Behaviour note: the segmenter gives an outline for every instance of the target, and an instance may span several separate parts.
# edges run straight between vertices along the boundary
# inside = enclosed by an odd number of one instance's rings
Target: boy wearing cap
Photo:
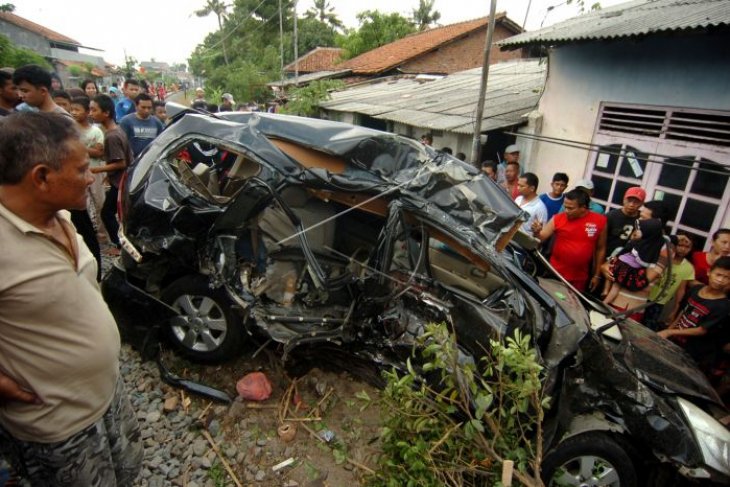
[[[230,111],[234,111],[235,102],[232,94],[228,93],[224,93],[221,98],[221,104],[219,108],[220,112]]]

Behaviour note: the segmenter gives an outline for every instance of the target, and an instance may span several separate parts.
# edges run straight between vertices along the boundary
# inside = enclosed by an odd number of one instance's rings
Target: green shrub
[[[543,409],[549,402],[542,397],[541,380],[542,368],[538,361],[529,336],[517,332],[502,343],[493,341],[478,365],[460,356],[455,337],[444,324],[428,325],[427,332],[421,338],[413,363],[409,360],[407,373],[401,374],[395,371],[386,374],[387,384],[383,396],[384,425],[381,436],[382,453],[379,459],[379,472],[366,480],[371,487],[500,485],[502,466],[505,460],[513,460],[515,466],[514,479],[524,485],[541,486],[540,472]],[[424,374],[440,385],[434,389],[422,379]]]

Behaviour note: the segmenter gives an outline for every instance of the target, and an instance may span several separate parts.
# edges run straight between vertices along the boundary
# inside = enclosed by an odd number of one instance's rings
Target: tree
[[[312,117],[316,115],[321,102],[330,98],[330,92],[345,87],[345,83],[340,80],[321,80],[314,81],[305,86],[292,89],[289,93],[289,100],[286,105],[282,108],[281,113]]]
[[[338,45],[345,50],[344,58],[348,59],[399,39],[416,31],[412,23],[407,19],[397,13],[383,14],[376,10],[374,11],[368,10],[357,14],[357,18],[360,25],[359,29],[350,31],[338,38]]]
[[[16,46],[6,37],[0,34],[0,66],[17,68],[27,64],[36,64],[50,70],[52,69],[51,64],[42,56],[32,51]]]
[[[435,0],[419,0],[419,4],[418,8],[412,10],[412,15],[411,20],[418,28],[418,30],[422,31],[428,28],[432,24],[437,22],[441,17],[440,11],[433,10],[434,6]]]
[[[223,34],[223,22],[226,17],[226,13],[227,5],[220,0],[207,0],[204,7],[194,12],[197,17],[205,17],[213,13],[216,15],[219,27],[219,31]],[[228,66],[229,62],[226,50],[225,38],[221,38],[221,45],[225,64]]]
[[[135,68],[138,63],[137,59],[131,56],[127,56],[125,51],[125,76],[129,78],[133,77],[135,70]]]
[[[307,10],[305,17],[309,19],[318,19],[321,23],[328,24],[331,28],[336,30],[344,28],[344,25],[334,12],[334,8],[329,4],[328,0],[314,0],[314,7]]]
[[[300,55],[308,52],[317,47],[330,47],[335,46],[336,33],[333,27],[329,24],[323,22],[316,18],[299,19],[298,30],[298,51]]]
[[[15,9],[15,5],[10,3],[6,3],[4,4],[0,4],[0,12],[13,12]]]

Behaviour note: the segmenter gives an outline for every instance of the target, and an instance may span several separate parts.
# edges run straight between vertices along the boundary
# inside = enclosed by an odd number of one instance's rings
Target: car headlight
[[[679,398],[678,401],[681,408],[685,415],[699,445],[706,465],[726,475],[730,475],[730,431],[710,415],[689,401]]]

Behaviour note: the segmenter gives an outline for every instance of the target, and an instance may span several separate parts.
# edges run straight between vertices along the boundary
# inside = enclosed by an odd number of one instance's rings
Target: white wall
[[[655,38],[632,41],[595,42],[558,47],[550,51],[546,88],[538,109],[543,116],[541,135],[589,143],[593,136],[598,111],[601,101],[722,110],[730,109],[730,34],[679,36],[672,38]],[[543,181],[550,181],[555,171],[568,172],[572,182],[583,177],[589,155],[587,151],[539,141],[532,148],[528,165]]]

